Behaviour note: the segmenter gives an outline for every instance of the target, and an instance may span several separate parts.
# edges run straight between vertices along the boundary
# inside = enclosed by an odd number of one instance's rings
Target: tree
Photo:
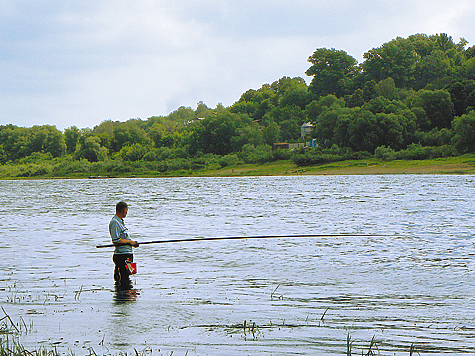
[[[281,141],[281,137],[280,128],[278,124],[271,120],[263,130],[263,138],[266,144],[270,146],[274,145],[273,144]]]
[[[232,138],[238,135],[237,129],[251,124],[252,120],[249,116],[241,114],[237,114],[224,111],[200,121],[194,132],[189,138],[191,153],[200,151],[204,153],[212,153],[220,155],[225,155],[233,152],[233,145]]]
[[[318,119],[316,118],[325,111],[331,108],[340,108],[345,107],[345,101],[336,97],[335,95],[329,93],[329,95],[321,97],[317,100],[313,100],[305,109],[305,115],[308,121],[314,122]]]
[[[365,60],[362,65],[363,70],[366,80],[374,80],[377,82],[392,77],[397,87],[404,87],[414,85],[414,71],[419,58],[412,45],[410,40],[399,37],[397,38],[376,48],[374,48],[364,54],[363,57]]]
[[[121,149],[120,153],[120,157],[125,161],[131,161],[133,162],[141,160],[147,152],[147,151],[146,147],[142,146],[143,145],[137,143],[130,146],[125,146]]]
[[[165,134],[165,129],[163,125],[159,122],[155,122],[149,130],[148,135],[154,144],[156,148],[158,148],[162,146],[162,140],[166,133]]]
[[[293,87],[286,91],[283,95],[279,102],[280,107],[295,105],[298,106],[302,109],[305,109],[306,105],[310,103],[312,99],[312,95],[308,91],[307,86],[303,87]]]
[[[365,102],[368,102],[373,99],[377,97],[378,95],[376,87],[377,87],[377,84],[375,80],[370,80],[365,83],[363,89],[363,98]]]
[[[54,157],[61,157],[66,151],[66,145],[64,136],[61,131],[60,131],[54,126],[47,126],[48,134],[45,140],[43,148],[44,152],[48,152]]]
[[[74,153],[76,150],[77,145],[79,141],[79,137],[81,136],[80,130],[75,126],[72,126],[66,129],[65,128],[64,134],[65,138],[66,150],[68,154]]]
[[[91,162],[95,162],[103,160],[107,157],[107,149],[100,146],[100,139],[92,134],[88,135],[87,134],[82,136],[79,149],[76,151],[75,156],[76,159],[80,159],[84,158]]]
[[[242,147],[247,144],[256,147],[264,143],[262,130],[260,128],[257,124],[251,124],[236,128],[236,135],[231,138],[231,142],[234,153],[235,152],[241,151]]]
[[[205,105],[203,101],[199,101],[197,105],[197,109],[195,110],[195,114],[197,118],[204,118],[208,116],[210,112],[210,109]]]
[[[147,140],[145,131],[135,122],[132,119],[127,122],[121,124],[114,128],[111,145],[112,150],[115,152],[119,152],[122,147],[126,145],[132,145],[137,143],[144,144]]]
[[[433,50],[431,54],[421,59],[416,65],[414,76],[418,88],[422,88],[440,78],[446,77],[452,75],[453,69],[449,58],[446,53],[440,50]]]
[[[312,65],[305,73],[313,78],[308,89],[317,96],[323,96],[331,94],[341,97],[348,93],[354,78],[359,71],[356,59],[349,55],[345,51],[333,49],[319,48],[307,59]]]
[[[356,107],[360,107],[364,105],[365,101],[364,100],[364,96],[363,91],[362,89],[358,89],[349,97],[347,106],[351,108]]]
[[[461,152],[466,153],[475,152],[475,111],[471,111],[470,113],[455,118],[452,125],[455,134],[452,140],[456,148]]]
[[[386,98],[390,100],[394,100],[399,99],[398,97],[397,88],[396,88],[394,80],[390,77],[389,77],[377,83],[376,90],[378,94],[378,95]]]
[[[424,110],[426,115],[430,120],[428,127],[419,124],[420,128],[425,131],[429,131],[434,128],[442,129],[443,128],[451,128],[451,123],[454,117],[454,106],[451,100],[450,95],[446,90],[437,90],[433,91],[427,90],[420,90],[413,96],[412,100],[411,107],[422,107]]]
[[[380,135],[378,131],[377,118],[372,112],[365,110],[358,110],[349,124],[348,129],[348,134],[350,147],[357,151],[362,151],[373,152],[379,146],[380,139]]]

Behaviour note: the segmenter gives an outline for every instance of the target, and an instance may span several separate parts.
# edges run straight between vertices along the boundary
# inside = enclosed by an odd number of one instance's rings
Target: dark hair
[[[116,208],[116,213],[121,213],[125,208],[129,208],[128,207],[127,203],[126,203],[122,201],[121,201],[117,203]]]

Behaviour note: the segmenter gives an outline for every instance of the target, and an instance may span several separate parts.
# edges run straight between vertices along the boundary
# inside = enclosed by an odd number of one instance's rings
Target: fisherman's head
[[[121,218],[123,219],[127,215],[128,207],[127,203],[121,201],[117,203],[116,208],[116,215]]]

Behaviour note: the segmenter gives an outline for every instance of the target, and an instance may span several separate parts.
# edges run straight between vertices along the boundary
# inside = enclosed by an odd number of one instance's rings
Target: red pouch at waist
[[[137,268],[136,263],[132,262],[126,261],[126,267],[129,273],[129,275],[138,273],[137,272]]]

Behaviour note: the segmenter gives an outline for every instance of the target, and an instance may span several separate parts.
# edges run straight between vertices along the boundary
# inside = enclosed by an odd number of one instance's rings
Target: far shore
[[[239,176],[284,175],[380,175],[403,174],[475,174],[475,155],[467,155],[458,157],[427,160],[393,161],[386,162],[372,159],[368,160],[350,161],[335,162],[313,166],[299,167],[292,163],[287,161],[275,162],[258,165],[255,164],[224,168],[219,170],[203,172],[198,172],[192,176]]]
[[[232,177],[255,176],[279,176],[350,175],[385,175],[408,174],[465,174],[470,175],[475,174],[475,154],[468,154],[463,156],[423,160],[406,160],[384,161],[375,159],[340,161],[311,166],[298,166],[290,160],[270,162],[259,164],[245,164],[220,168],[199,170],[195,171],[189,170],[174,171],[162,173],[158,172],[132,172],[117,174],[105,172],[99,175],[92,175],[88,173],[79,173],[66,176],[8,177],[0,178],[17,180],[34,179],[79,179],[90,178],[99,179],[116,178],[191,177]]]

